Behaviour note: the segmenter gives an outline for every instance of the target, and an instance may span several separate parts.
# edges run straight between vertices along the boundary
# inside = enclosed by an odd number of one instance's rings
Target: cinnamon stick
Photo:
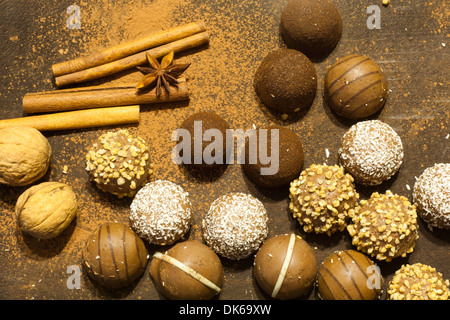
[[[111,107],[127,105],[160,103],[165,102],[189,100],[189,92],[185,78],[178,78],[179,83],[178,86],[170,86],[170,91],[168,95],[164,89],[158,98],[155,90],[143,91],[136,89],[135,84],[127,84],[115,86],[93,86],[34,93],[26,93],[23,99],[23,108],[26,113],[44,113],[84,109],[91,108]]]
[[[202,32],[197,34],[153,48],[147,51],[134,54],[118,60],[87,69],[72,73],[56,77],[55,82],[58,87],[63,87],[71,84],[80,83],[96,79],[123,71],[146,63],[146,52],[147,52],[156,58],[159,58],[167,54],[171,51],[178,52],[200,46],[209,42],[209,32]]]
[[[78,58],[60,63],[54,64],[52,68],[54,76],[57,77],[67,74],[83,70],[111,62],[139,52],[168,43],[185,38],[198,33],[206,31],[205,24],[201,21],[187,24],[158,32],[106,49],[90,56]]]
[[[19,118],[0,120],[0,129],[7,127],[20,126],[27,126],[35,128],[40,131],[44,131],[65,130],[107,126],[135,123],[139,122],[139,114],[140,108],[137,104],[136,105],[128,106],[90,109],[73,111],[30,116]]]

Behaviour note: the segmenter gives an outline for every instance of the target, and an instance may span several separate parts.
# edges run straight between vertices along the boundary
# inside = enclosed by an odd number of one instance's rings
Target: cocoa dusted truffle
[[[292,49],[280,48],[269,53],[263,60],[256,71],[254,79],[254,85],[256,93],[263,104],[274,112],[280,114],[284,120],[290,115],[307,110],[312,103],[316,95],[317,83],[317,78],[315,68],[313,64],[305,55],[298,51]]]
[[[413,191],[413,199],[418,211],[419,216],[426,222],[430,228],[434,227],[446,229],[450,229],[450,163],[439,163],[424,170],[415,183]]]
[[[136,231],[138,235],[153,244],[164,245],[168,245],[174,243],[187,233],[191,226],[192,214],[192,206],[189,198],[189,194],[180,186],[172,182],[163,180],[158,180],[149,183],[139,190],[132,202],[130,208],[130,219],[132,228]]]
[[[352,239],[352,243],[359,250],[379,260],[385,260],[388,262],[397,257],[405,257],[414,250],[415,244],[418,237],[418,229],[416,208],[405,197],[394,194],[389,189],[385,194],[381,194],[374,192],[368,200],[362,200],[357,208],[349,214],[353,222],[346,227]]]
[[[385,103],[388,92],[388,83],[382,71],[377,63],[371,59],[367,57],[359,55],[350,55],[342,58],[337,61],[327,69],[324,82],[324,97],[328,106],[339,115],[345,118],[352,119],[359,119],[368,117],[380,110]]]
[[[250,194],[238,193],[229,193],[218,198],[212,203],[208,212],[202,221],[203,231],[203,237],[207,245],[213,249],[218,254],[231,260],[237,260],[244,259],[257,250],[268,235],[268,219],[266,210],[263,204],[257,199]]]
[[[135,232],[126,225],[121,223],[107,223],[101,225],[89,235],[82,252],[83,260],[83,264],[88,274],[94,281],[107,288],[114,289],[118,289],[127,287],[134,283],[144,272],[148,261],[148,252],[142,239],[137,236]]]
[[[313,164],[302,172],[297,180],[291,181],[290,190],[290,197],[291,201],[289,207],[294,216],[303,227],[304,232],[325,233],[329,235],[337,231],[341,231],[346,227],[348,215],[355,207],[359,195],[355,190],[352,176],[343,172],[343,168],[337,165],[333,166]]]
[[[337,251],[329,255],[322,263],[319,268],[317,279],[317,284],[318,296],[324,300],[374,300],[380,297],[384,283],[384,280],[377,265],[362,253],[354,250],[345,250],[341,251]]]
[[[288,47],[298,50],[302,52],[312,59],[321,59],[328,55],[335,47],[341,38],[342,30],[342,18],[340,12],[332,1],[328,0],[290,0],[284,8],[281,15],[280,27],[280,31],[283,38]]]
[[[369,120],[356,123],[345,133],[342,139],[341,146],[338,151],[339,159],[340,164],[354,177],[355,181],[361,184],[371,186],[378,185],[392,177],[399,169],[403,161],[404,152],[401,139],[397,133],[387,124],[378,120]]]
[[[249,179],[259,186],[266,188],[279,188],[287,186],[293,180],[298,177],[303,167],[304,161],[303,147],[300,139],[290,128],[278,126],[271,126],[262,130],[266,130],[267,143],[265,144],[268,156],[273,160],[276,157],[278,161],[277,163],[278,167],[275,173],[266,174],[261,170],[275,169],[275,163],[262,164],[259,156],[256,160],[256,163],[250,163],[250,156],[251,152],[259,154],[259,145],[261,137],[260,130],[256,130],[256,138],[252,144],[248,138],[246,148],[246,161],[243,167],[244,171]],[[275,137],[278,137],[278,147],[272,145],[272,136],[275,132]],[[276,152],[272,155],[272,148]]]
[[[98,188],[106,192],[109,192],[121,198],[125,196],[133,197],[142,185],[146,183],[152,173],[152,165],[150,159],[148,146],[142,138],[134,136],[124,129],[113,132],[108,132],[100,136],[86,156],[86,169],[89,173],[90,179],[95,182]]]
[[[203,300],[210,299],[221,292],[223,280],[223,270],[221,262],[218,256],[207,246],[196,240],[189,240],[179,243],[164,253],[156,252],[153,257],[150,267],[150,274],[159,292],[169,299],[176,300]]]
[[[294,234],[287,234],[273,237],[265,241],[255,256],[254,265],[254,272],[255,278],[259,286],[269,295],[273,298],[280,299],[294,299],[302,297],[312,289],[317,271],[317,263],[314,251],[301,237]]]
[[[411,265],[407,264],[403,265],[400,269],[396,271],[392,280],[390,281],[387,292],[389,300],[449,300],[450,296],[450,285],[449,280],[444,280],[442,273],[438,272],[434,267],[420,263],[416,263]]]

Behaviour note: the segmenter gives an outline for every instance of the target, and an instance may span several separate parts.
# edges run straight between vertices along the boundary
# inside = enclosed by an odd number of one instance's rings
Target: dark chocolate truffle
[[[158,180],[149,183],[139,190],[132,202],[130,208],[130,219],[132,228],[137,232],[137,234],[151,243],[161,245],[169,245],[180,239],[190,229],[192,217],[192,206],[189,198],[189,194],[180,186],[170,181]]]
[[[385,260],[388,262],[397,257],[406,257],[409,253],[413,252],[418,235],[418,229],[416,208],[405,197],[394,194],[389,189],[385,194],[381,194],[374,192],[368,200],[362,200],[357,208],[349,213],[353,222],[346,227],[352,239],[352,243],[359,250],[379,260]]]
[[[188,163],[183,163],[186,165],[201,169],[210,169],[215,168],[226,163],[227,147],[225,139],[226,135],[226,131],[229,127],[228,123],[220,116],[212,112],[199,112],[190,116],[182,123],[181,128],[186,130],[189,132],[191,139],[191,148]],[[213,137],[211,141],[204,141],[203,136],[207,130],[214,135],[220,132],[222,140],[221,138],[217,143]],[[205,154],[211,158],[211,159],[204,157],[204,150],[211,145],[218,146],[218,150],[215,148],[209,153]],[[195,156],[196,145],[201,146],[201,153],[198,152],[198,160]],[[180,157],[184,157],[182,150],[180,153]],[[218,130],[217,133],[211,130]],[[194,132],[196,128],[199,132]],[[198,138],[198,142],[194,140]],[[219,151],[219,155],[215,153]]]
[[[123,129],[118,131],[105,133],[100,136],[86,156],[87,165],[86,169],[89,173],[90,179],[96,183],[97,187],[104,191],[114,194],[121,198],[125,196],[133,197],[139,188],[147,182],[152,172],[152,165],[150,159],[148,147],[143,139],[139,137],[135,137],[126,130]]]
[[[341,231],[346,227],[349,214],[355,207],[359,195],[355,189],[352,176],[343,172],[343,168],[337,165],[333,166],[313,164],[302,172],[298,179],[291,182],[290,189],[290,197],[291,201],[289,207],[294,216],[303,227],[304,232],[326,233],[328,235],[337,231]]]
[[[282,48],[271,52],[262,61],[255,74],[254,83],[256,93],[264,105],[274,112],[282,114],[282,118],[287,118],[288,115],[306,110],[312,103],[316,95],[317,83],[317,78],[315,68],[313,64],[305,55],[298,51],[291,49]]]
[[[351,126],[342,139],[341,146],[338,151],[339,161],[346,171],[350,173],[358,183],[371,186],[378,185],[392,177],[399,169],[403,160],[403,147],[401,139],[397,133],[387,124],[378,120],[368,120],[359,122]]]
[[[286,234],[273,237],[265,241],[255,256],[254,265],[254,272],[255,278],[259,286],[269,295],[273,298],[280,299],[294,299],[302,297],[312,289],[317,271],[317,263],[314,251],[301,237],[294,234]]]
[[[371,59],[367,57],[359,55],[349,55],[340,59],[328,68],[325,76],[324,85],[324,97],[327,105],[339,115],[349,119],[359,119],[368,117],[372,115],[382,108],[386,100],[388,92],[388,85],[385,77],[377,63]]]
[[[208,212],[205,216],[202,223],[203,227],[203,237],[207,245],[213,249],[218,254],[231,260],[239,260],[247,257],[258,249],[267,236],[268,232],[268,219],[266,210],[263,204],[257,199],[251,195],[242,193],[229,193],[218,198],[212,203]]]
[[[247,140],[246,151],[246,161],[243,167],[244,171],[249,179],[259,186],[266,188],[278,188],[287,186],[293,180],[298,177],[303,167],[304,161],[304,157],[302,143],[300,139],[290,128],[278,126],[271,126],[261,130],[266,130],[266,135],[261,135],[260,130],[256,130],[255,139],[251,137]],[[250,154],[260,155],[260,139],[266,138],[267,143],[264,144],[266,148],[266,155],[272,160],[267,164],[262,164],[260,156],[255,157],[256,162],[251,163]],[[278,148],[275,142],[272,147],[272,134],[278,138]],[[268,169],[268,173],[263,171]],[[272,148],[275,153],[272,153]]]
[[[396,271],[393,278],[390,282],[388,288],[388,300],[449,300],[450,296],[450,285],[449,280],[444,280],[442,273],[438,272],[434,267],[420,263],[416,263],[411,265],[407,264],[402,266],[399,270]]]
[[[118,289],[127,287],[134,283],[144,272],[148,261],[148,252],[142,239],[137,236],[135,232],[126,225],[121,223],[107,223],[100,226],[90,234],[82,251],[83,257],[83,263],[90,277],[104,287],[112,289]]]
[[[430,228],[437,227],[437,228],[450,229],[450,163],[439,163],[424,170],[415,183],[413,191],[413,199],[418,211],[419,216],[426,222]]]
[[[220,293],[222,287],[223,277],[223,270],[221,262],[218,256],[207,246],[196,240],[189,240],[177,244],[165,253],[156,252],[152,260],[150,267],[150,273],[155,284],[159,292],[169,299],[176,300],[204,300],[209,299]]]
[[[354,250],[345,250],[341,251],[337,251],[329,255],[322,263],[319,268],[317,279],[317,284],[318,296],[324,300],[374,300],[379,298],[382,292],[384,280],[377,265],[362,253]]]
[[[281,34],[288,47],[298,50],[302,52],[312,59],[321,59],[328,55],[335,47],[341,38],[342,30],[342,18],[339,11],[333,2],[329,0],[290,0],[284,8],[281,15],[280,28]]]

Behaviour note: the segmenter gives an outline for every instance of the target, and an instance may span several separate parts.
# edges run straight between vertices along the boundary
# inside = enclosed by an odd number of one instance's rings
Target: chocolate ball
[[[170,181],[158,180],[149,183],[139,190],[132,202],[130,208],[130,220],[132,228],[136,231],[138,235],[153,244],[164,245],[169,245],[179,240],[190,229],[192,217],[192,206],[189,198],[189,194],[180,186]]]
[[[358,183],[371,186],[378,185],[392,177],[399,169],[402,163],[404,155],[402,141],[398,134],[387,124],[378,120],[368,120],[359,122],[351,126],[342,138],[341,147],[338,149],[339,161],[346,171],[350,173]]]
[[[169,299],[178,300],[204,300],[212,298],[221,291],[223,279],[223,270],[221,262],[217,255],[207,246],[195,240],[189,240],[177,244],[165,253],[156,252],[153,258],[150,267],[150,273],[155,284],[159,292]]]
[[[389,300],[450,300],[450,285],[449,280],[444,280],[442,273],[438,272],[435,268],[425,264],[420,263],[416,263],[411,265],[407,264],[403,265],[400,269],[396,271],[393,278],[390,282],[387,291]]]
[[[273,237],[265,241],[255,256],[253,272],[258,285],[269,295],[273,298],[280,299],[294,299],[302,297],[310,291],[314,283],[317,271],[317,263],[314,251],[301,237],[294,234],[286,234]]]
[[[345,118],[352,119],[359,119],[368,117],[380,110],[385,103],[388,92],[388,86],[387,81],[382,71],[377,63],[371,59],[367,57],[355,54],[343,57],[337,61],[327,69],[324,82],[324,97],[328,106],[339,115]]]
[[[333,166],[313,164],[302,172],[298,179],[291,182],[290,189],[290,203],[289,207],[293,215],[303,227],[304,232],[314,232],[318,234],[326,233],[328,236],[335,232],[344,230],[347,224],[349,214],[355,207],[359,195],[355,189],[352,176],[343,172],[343,168],[337,165]]]
[[[385,194],[381,194],[374,192],[368,200],[362,200],[357,208],[349,213],[353,222],[346,227],[352,239],[352,243],[359,250],[379,260],[385,260],[388,262],[397,257],[405,257],[414,250],[416,240],[418,239],[418,229],[416,208],[405,197],[394,194],[389,189]]]
[[[226,135],[226,131],[229,127],[228,123],[220,116],[212,112],[199,112],[190,116],[182,123],[181,128],[187,130],[190,135],[190,142],[191,146],[189,156],[187,157],[188,161],[182,162],[186,165],[199,169],[211,169],[226,164],[227,147],[225,139]],[[214,135],[211,142],[202,138],[206,131]],[[196,145],[201,146],[201,154],[198,153],[199,156],[197,160],[195,156]],[[217,142],[217,150],[212,150],[204,155],[205,149],[208,151],[208,146],[215,146]],[[217,137],[214,136],[221,134],[220,141],[216,141]],[[183,149],[180,153],[180,157],[184,159]],[[205,157],[205,155],[210,157],[211,159]]]
[[[256,93],[263,104],[274,112],[279,113],[286,116],[304,111],[309,108],[315,98],[317,86],[317,78],[315,68],[312,62],[303,54],[297,50],[282,48],[273,51],[264,58],[256,71],[254,79],[254,85]]]
[[[422,219],[426,222],[430,228],[437,227],[437,228],[450,229],[450,163],[439,163],[424,170],[415,183],[413,191],[413,198],[419,214]]]
[[[142,239],[137,236],[135,232],[126,225],[121,223],[107,223],[101,225],[89,235],[82,252],[83,260],[83,264],[89,276],[95,281],[101,285],[110,289],[118,289],[127,287],[134,283],[144,272],[148,261],[148,252]]]
[[[278,126],[270,126],[261,130],[265,130],[266,134],[261,135],[260,130],[256,130],[254,137],[248,137],[246,144],[246,160],[243,166],[244,171],[249,179],[259,186],[266,188],[279,188],[287,186],[293,180],[298,177],[303,167],[304,161],[304,157],[302,143],[300,139],[290,128]],[[267,164],[262,164],[260,154],[260,139],[266,139],[264,144],[266,151],[262,153],[267,156],[272,160]],[[272,136],[279,141],[272,143]],[[252,161],[251,156],[254,156],[256,161]]]
[[[288,47],[298,50],[313,59],[321,59],[328,55],[335,47],[341,38],[342,30],[342,18],[339,11],[333,2],[329,0],[290,0],[282,11],[280,23],[280,31],[283,38]]]
[[[324,300],[374,300],[379,298],[382,292],[384,280],[377,265],[362,253],[354,250],[344,250],[342,251],[337,251],[329,255],[320,265],[317,277],[317,284],[318,296]]]
[[[258,249],[267,236],[268,232],[268,228],[267,224],[268,220],[266,209],[262,203],[250,194],[238,193],[229,193],[218,198],[212,203],[208,212],[205,216],[202,222],[203,230],[203,237],[207,245],[213,249],[218,254],[231,260],[239,260],[247,257]]]
[[[103,191],[112,193],[120,198],[127,196],[132,198],[139,189],[148,181],[149,177],[152,173],[152,166],[149,154],[149,149],[144,140],[129,133],[128,130],[123,129],[113,132],[108,132],[100,136],[86,156],[86,169],[89,173],[90,179],[96,183],[97,187]]]

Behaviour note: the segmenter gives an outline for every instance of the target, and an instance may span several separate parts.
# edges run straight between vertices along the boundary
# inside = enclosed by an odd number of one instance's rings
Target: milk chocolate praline
[[[219,293],[222,287],[223,279],[223,270],[221,262],[218,256],[207,246],[196,240],[188,240],[177,244],[162,255],[155,255],[152,260],[150,267],[150,274],[159,292],[169,299],[178,300],[203,300],[212,298]],[[184,271],[175,265],[170,263],[171,260],[164,260],[164,255],[177,260],[187,268]],[[191,270],[210,281],[213,285],[207,282],[203,282],[195,277],[191,272]]]
[[[136,234],[133,230],[126,225],[121,223],[106,223],[101,225],[89,235],[82,252],[83,258],[83,264],[89,276],[95,281],[106,288],[113,289],[118,289],[127,287],[134,283],[144,272],[148,261],[148,252],[144,243]]]
[[[278,126],[272,126],[262,129],[266,130],[267,138],[266,151],[271,160],[269,164],[262,164],[259,156],[257,158],[255,163],[250,163],[250,154],[255,153],[259,155],[259,144],[262,137],[260,130],[256,130],[256,139],[252,140],[250,136],[247,141],[246,148],[246,160],[243,166],[244,171],[249,179],[259,186],[266,188],[279,188],[287,186],[293,180],[298,177],[303,167],[304,161],[304,157],[302,143],[300,139],[290,128]],[[272,141],[272,136],[278,137],[278,146]],[[262,170],[268,170],[267,174]]]
[[[388,92],[388,86],[387,81],[382,71],[377,63],[371,59],[367,57],[359,55],[350,55],[342,58],[337,61],[327,69],[324,82],[324,97],[328,106],[339,115],[345,118],[352,119],[359,119],[368,117],[380,110],[385,103]]]
[[[294,299],[299,298],[305,295],[312,289],[317,271],[317,263],[314,251],[301,237],[293,234],[288,234],[284,235],[279,235],[266,240],[256,254],[254,262],[254,272],[255,278],[259,286],[269,295],[273,298],[280,299]],[[284,275],[280,276],[281,271],[287,255],[290,241],[293,243],[290,260],[286,264],[287,268]]]
[[[354,250],[344,250],[342,251],[337,251],[329,255],[320,265],[317,277],[317,288],[318,296],[324,300],[374,300],[380,297],[384,284],[384,280],[377,265],[362,253]]]

